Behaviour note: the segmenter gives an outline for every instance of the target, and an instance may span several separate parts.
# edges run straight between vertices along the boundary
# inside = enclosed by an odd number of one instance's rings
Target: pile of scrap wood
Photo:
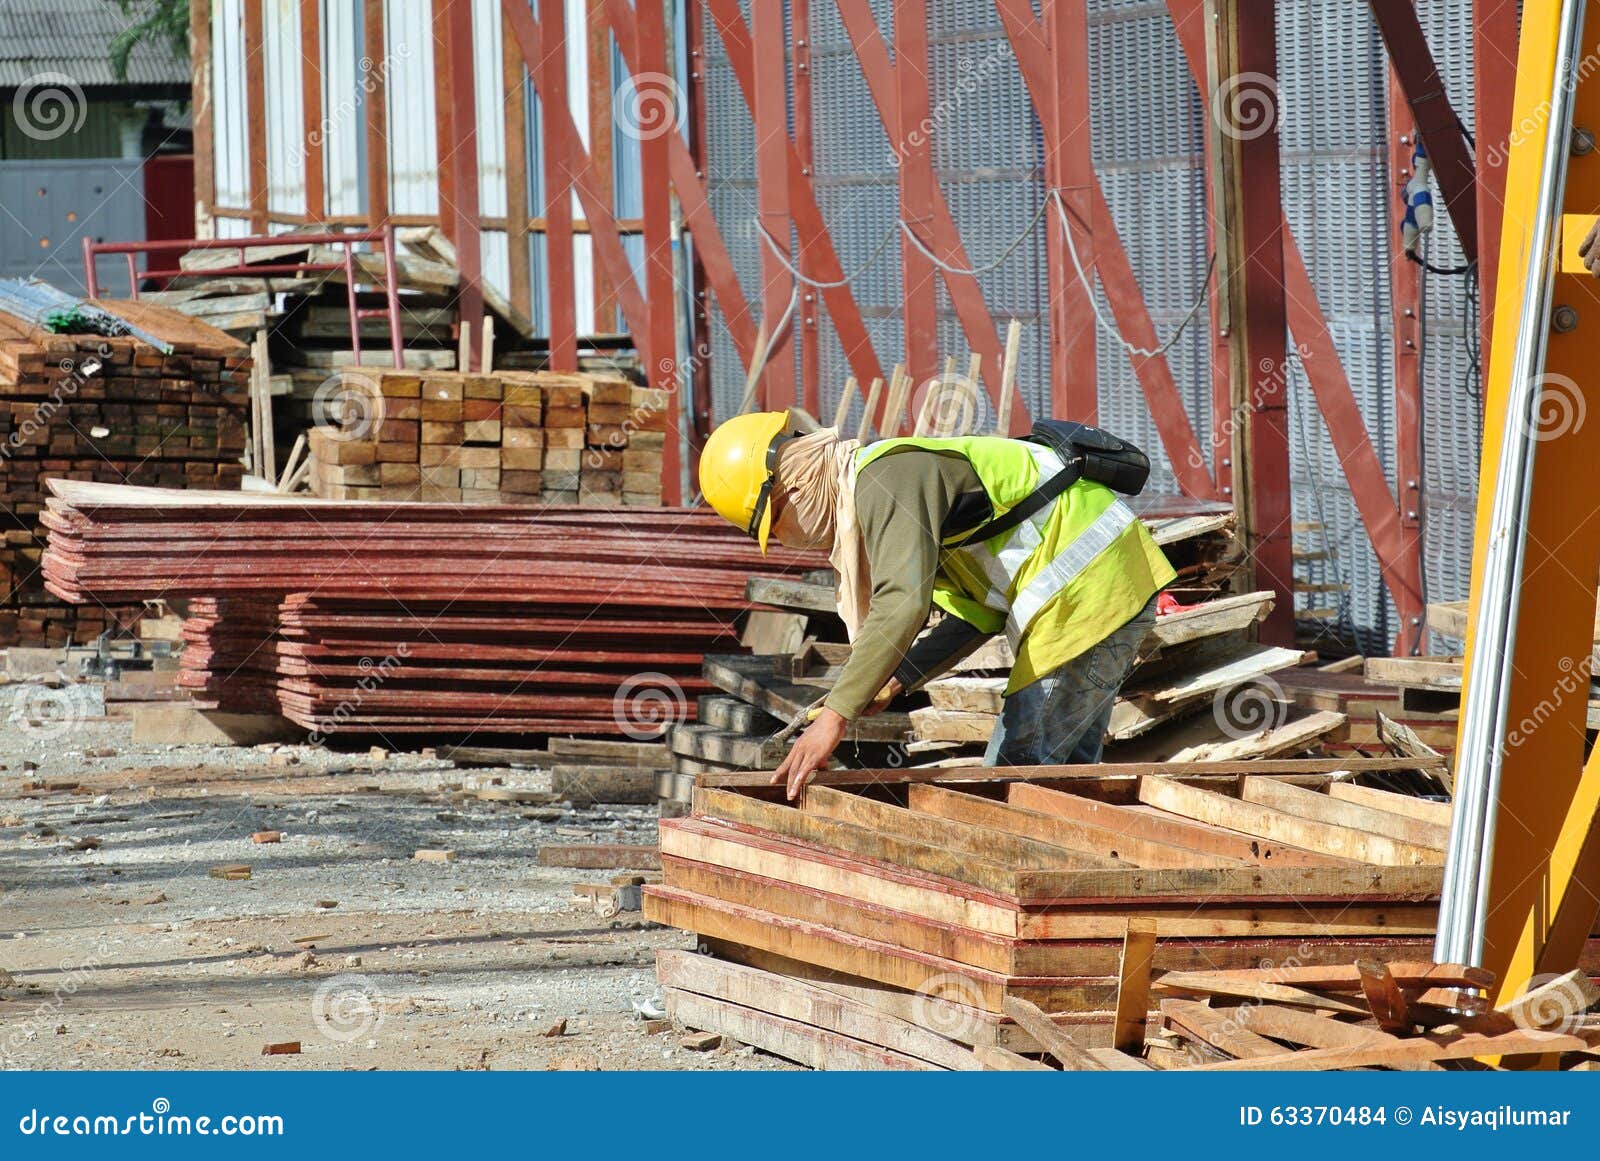
[[[67,479],[215,489],[239,487],[250,362],[248,348],[219,332],[167,309],[134,302],[109,302],[102,306],[161,344],[138,338],[56,332],[0,312],[0,504],[12,517],[0,549],[0,646],[80,644],[138,616],[138,607],[69,606],[44,591],[38,570],[45,536],[39,522],[49,481]]]
[[[616,376],[538,372],[499,372],[471,375],[448,372],[419,373],[364,369],[343,371],[339,386],[349,418],[349,427],[323,426],[309,433],[309,482],[312,493],[330,499],[411,500],[497,504],[660,505],[667,420],[666,394]]]
[[[1600,992],[1583,969],[1544,979],[1515,998],[1493,1007],[1487,995],[1495,983],[1494,972],[1463,965],[1361,959],[1352,964],[1310,965],[1289,963],[1253,970],[1166,973],[1155,980],[1150,992],[1158,1000],[1161,1024],[1146,1046],[1147,1059],[1160,1067],[1215,1071],[1319,1071],[1368,1068],[1408,1070],[1479,1069],[1486,1059],[1499,1059],[1504,1067],[1522,1067],[1538,1058],[1554,1061],[1559,1068],[1600,1069],[1600,1012],[1592,1012]],[[1064,1069],[1105,1067],[1065,1051],[1056,1058]]]
[[[645,890],[646,917],[692,932],[718,959],[763,973],[764,991],[733,983],[751,976],[696,965],[705,978],[663,973],[669,1005],[682,1021],[813,1064],[843,1035],[866,1057],[889,1048],[937,1065],[943,1061],[837,1022],[818,996],[803,1009],[765,1005],[760,996],[796,993],[796,985],[839,994],[962,1045],[1038,1050],[1012,1009],[1025,1000],[1086,1049],[1111,1047],[1113,1025],[1133,1017],[1117,1009],[1129,923],[1152,926],[1143,957],[1154,972],[1228,972],[1291,960],[1311,967],[1347,963],[1353,955],[1383,961],[1420,959],[1430,955],[1448,831],[1449,806],[1361,785],[1375,776],[1424,768],[1425,760],[1365,759],[1037,768],[828,771],[792,806],[759,774],[700,775],[691,816],[660,824],[663,883]]]
[[[764,557],[753,542],[709,511],[644,508],[516,507],[326,501],[274,495],[175,492],[53,480],[43,572],[52,592],[70,601],[117,602],[156,596],[194,601],[180,682],[219,709],[246,713],[269,706],[317,733],[460,734],[594,733],[653,739],[674,722],[692,720],[706,652],[738,648],[734,623],[748,606],[742,590],[751,573],[796,573],[815,564],[816,556],[775,548]]]

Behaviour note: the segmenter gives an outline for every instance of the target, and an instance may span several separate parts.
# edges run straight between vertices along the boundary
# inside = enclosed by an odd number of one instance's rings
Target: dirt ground
[[[465,770],[419,754],[336,753],[310,746],[217,747],[132,745],[130,723],[113,719],[79,722],[59,737],[13,721],[10,702],[25,685],[0,690],[0,1068],[47,1069],[764,1069],[792,1067],[746,1046],[697,1053],[681,1046],[682,1028],[655,1031],[638,1009],[660,1003],[653,968],[656,950],[692,946],[687,934],[645,924],[636,911],[609,919],[570,906],[575,882],[606,883],[613,872],[539,868],[537,849],[552,842],[649,843],[656,839],[655,809],[484,801],[467,792],[489,784],[543,790],[537,771]],[[209,872],[225,864],[249,864],[249,880],[222,880]],[[456,851],[454,862],[418,861],[423,849]],[[295,1041],[299,1054],[263,1055],[264,1047]],[[256,844],[253,833],[280,831],[281,843]]]

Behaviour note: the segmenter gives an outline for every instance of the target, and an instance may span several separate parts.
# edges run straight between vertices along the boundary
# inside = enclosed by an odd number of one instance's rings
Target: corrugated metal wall
[[[1399,206],[1390,198],[1385,136],[1387,64],[1366,4],[1358,0],[1278,5],[1283,198],[1353,389],[1393,489],[1394,417],[1386,237]],[[1089,0],[1093,151],[1102,186],[1160,336],[1168,336],[1203,289],[1206,272],[1204,139],[1206,117],[1164,4],[1156,0]],[[934,165],[974,266],[989,263],[1033,221],[1042,195],[1043,150],[1028,97],[990,0],[930,0]],[[897,219],[897,195],[890,146],[833,3],[815,0],[811,18],[816,181],[819,199],[845,271],[857,270]],[[1438,601],[1466,595],[1479,426],[1468,371],[1462,278],[1426,276],[1423,367],[1428,597]],[[1299,547],[1331,557],[1303,565],[1308,581],[1351,585],[1347,600],[1322,593],[1301,605],[1338,605],[1339,620],[1371,649],[1385,650],[1398,627],[1371,549],[1297,360],[1291,358],[1291,458],[1295,521],[1323,526],[1297,535]],[[711,201],[746,291],[760,288],[752,122],[714,29],[708,27],[705,68]],[[1003,267],[979,279],[998,327],[1014,316],[1025,324],[1020,388],[1034,414],[1047,414],[1049,369],[1043,309],[1047,298],[1043,229],[1039,225]],[[1471,0],[1420,0],[1418,7],[1458,113],[1471,124]],[[1102,332],[1097,346],[1102,421],[1160,455],[1160,444],[1126,352]],[[884,368],[903,358],[899,260],[894,247],[853,286]],[[1208,327],[1183,335],[1167,356],[1202,448],[1211,441]],[[738,405],[745,376],[719,315],[711,326],[715,404],[720,418]],[[830,416],[849,370],[825,311],[819,310],[822,415]],[[966,343],[941,287],[939,352],[967,359]],[[1441,207],[1430,253],[1435,266],[1456,267],[1462,257]],[[892,43],[891,0],[872,0],[882,35]],[[1152,486],[1176,491],[1171,472],[1160,463]]]

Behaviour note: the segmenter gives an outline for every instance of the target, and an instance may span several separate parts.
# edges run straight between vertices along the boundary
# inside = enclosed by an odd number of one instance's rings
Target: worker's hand
[[[791,800],[797,799],[815,772],[824,767],[847,730],[849,722],[842,715],[828,708],[823,708],[816,719],[795,741],[788,754],[771,779],[772,785],[786,784],[787,797]]]
[[[1600,219],[1598,219],[1580,246],[1578,254],[1592,275],[1600,276]]]
[[[891,676],[869,704],[863,710],[863,716],[870,716],[883,712],[889,705],[904,689],[903,684],[895,677]]]

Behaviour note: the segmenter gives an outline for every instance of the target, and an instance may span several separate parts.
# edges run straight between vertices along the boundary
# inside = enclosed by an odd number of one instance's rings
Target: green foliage
[[[133,49],[141,42],[165,40],[179,59],[187,58],[190,15],[190,0],[114,0],[125,15],[134,21],[113,39],[110,46],[110,61],[118,81],[126,80],[128,62]]]

